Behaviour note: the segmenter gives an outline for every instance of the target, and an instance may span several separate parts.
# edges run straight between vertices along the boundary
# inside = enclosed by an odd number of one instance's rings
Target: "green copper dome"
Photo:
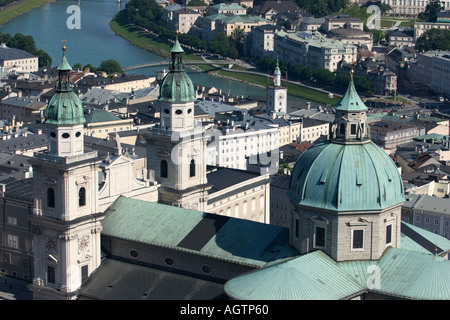
[[[164,101],[175,102],[187,102],[194,101],[196,97],[194,86],[191,80],[184,70],[184,65],[182,58],[183,50],[180,45],[177,38],[175,44],[171,51],[172,56],[169,68],[170,68],[170,72],[165,77],[162,82],[160,89],[160,94],[159,99]]]
[[[86,122],[81,101],[77,95],[73,91],[73,84],[70,78],[70,70],[72,69],[66,58],[64,53],[65,49],[65,45],[63,48],[63,58],[61,63],[58,68],[59,76],[56,86],[56,92],[51,99],[47,106],[45,123],[50,124],[62,125],[63,124],[80,124]]]
[[[293,170],[288,195],[290,199],[299,205],[336,211],[355,211],[382,210],[399,204],[405,201],[404,196],[402,179],[394,162],[381,148],[369,140],[368,142],[360,144],[341,144],[328,141],[317,144],[303,153],[296,163]]]
[[[367,108],[357,94],[351,79],[347,92],[336,106],[336,118],[340,121],[343,115],[349,117],[354,111],[356,116],[360,113],[365,115],[356,119],[349,119],[349,124],[341,123],[343,128],[347,135],[317,144],[303,153],[296,163],[292,173],[288,195],[293,202],[299,205],[336,211],[359,211],[382,210],[399,204],[405,201],[401,176],[393,160],[379,147],[370,140],[367,130],[362,133],[360,139],[356,138],[356,131],[357,123],[352,125],[352,121],[359,121],[360,128],[366,128],[365,116]],[[348,125],[355,126],[354,138],[345,130]]]

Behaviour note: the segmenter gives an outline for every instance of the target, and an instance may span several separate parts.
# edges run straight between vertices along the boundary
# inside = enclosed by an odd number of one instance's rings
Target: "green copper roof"
[[[339,102],[335,105],[335,109],[338,111],[348,111],[346,112],[354,111],[356,112],[361,111],[365,111],[368,109],[361,99],[360,98],[354,86],[353,80],[352,76],[350,83],[346,92]]]
[[[172,53],[183,53],[184,51],[181,46],[178,40],[178,36],[176,36],[176,40],[174,45],[171,50]]]
[[[161,100],[173,102],[187,102],[196,100],[195,90],[192,81],[188,75],[184,72],[170,72],[164,78],[160,88],[160,94],[159,99]]]
[[[62,62],[58,68],[59,74],[59,78],[56,85],[56,92],[51,99],[47,106],[45,123],[49,124],[64,125],[71,124],[69,125],[77,124],[81,124],[86,122],[84,115],[82,103],[78,96],[73,91],[73,84],[70,78],[70,70],[72,69],[66,58],[64,52]],[[65,50],[65,46],[63,46],[63,53]]]
[[[450,261],[438,256],[432,254],[394,248],[389,248],[379,261],[363,261],[339,262],[340,267],[351,275],[362,285],[369,286],[371,274],[367,271],[369,266],[378,267],[379,283],[376,287],[372,282],[372,286],[367,290],[400,298],[426,300],[446,300],[450,299]]]
[[[62,92],[57,91],[51,99],[48,104],[45,123],[50,124],[80,124],[86,122],[84,117],[82,103],[78,96],[72,91]]]
[[[325,300],[348,299],[366,292],[372,292],[398,298],[428,300],[448,300],[450,296],[450,261],[437,255],[421,252],[390,247],[379,260],[363,260],[336,262],[321,250],[317,250],[307,254],[266,265],[262,268],[239,276],[228,281],[225,285],[224,290],[231,298],[239,300]],[[428,237],[432,232],[426,232]]]
[[[172,250],[181,251],[254,267],[261,267],[268,262],[297,255],[298,251],[289,245],[289,233],[286,228],[245,220],[201,212],[158,203],[154,203],[120,196],[108,209],[102,224],[103,229],[102,234],[112,237],[124,239],[154,246],[167,248]]]
[[[281,72],[278,64],[278,60],[277,59],[277,64],[275,70],[275,75],[281,75]]]
[[[343,299],[356,293],[365,291],[364,286],[359,283],[343,270],[341,270],[338,264],[322,251],[316,251],[309,254],[301,256],[268,266],[258,270],[239,276],[228,281],[225,285],[224,289],[227,295],[234,299],[241,300],[330,300]]]
[[[393,160],[379,147],[370,141],[362,144],[340,144],[327,141],[315,145],[302,154],[295,164],[291,177],[290,187],[288,194],[291,200],[300,205],[337,211],[352,211],[381,210],[404,202],[403,187],[401,177]]]
[[[175,44],[172,49],[171,52],[170,72],[164,78],[160,87],[160,92],[159,99],[164,101],[175,102],[188,102],[195,101],[196,97],[194,86],[191,79],[184,71],[184,64],[182,58],[183,50],[180,45],[177,38]]]
[[[63,54],[62,62],[60,64],[57,69],[60,70],[72,70],[72,68],[68,62],[65,56],[65,54]]]

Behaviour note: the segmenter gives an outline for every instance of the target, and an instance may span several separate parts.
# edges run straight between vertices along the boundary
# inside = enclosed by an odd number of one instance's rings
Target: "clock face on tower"
[[[278,97],[279,100],[283,100],[284,98],[284,96],[281,92]]]
[[[56,237],[46,237],[46,247],[49,252],[54,253],[57,251],[57,241]]]
[[[79,238],[79,251],[84,251],[88,248],[89,244],[89,237],[90,236],[86,235]]]

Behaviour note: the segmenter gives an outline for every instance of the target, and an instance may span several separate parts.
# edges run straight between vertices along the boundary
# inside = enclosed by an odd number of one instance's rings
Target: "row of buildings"
[[[29,280],[34,299],[196,299],[262,299],[448,299],[447,282],[449,240],[401,221],[401,205],[405,202],[401,177],[394,161],[370,140],[370,129],[366,122],[368,109],[356,92],[352,77],[347,91],[335,106],[336,114],[327,135],[305,151],[295,165],[286,193],[271,193],[271,176],[262,170],[256,172],[206,165],[208,143],[214,142],[207,133],[211,123],[200,123],[195,119],[196,99],[195,87],[183,68],[183,50],[177,40],[171,51],[170,71],[159,83],[159,120],[153,125],[141,130],[142,140],[130,149],[118,133],[109,140],[95,139],[82,133],[86,121],[83,104],[74,91],[64,47],[55,93],[49,101],[42,128],[47,135],[45,149],[35,152],[29,161],[33,169],[33,178],[2,181],[2,272]],[[269,123],[281,118],[296,124],[305,120],[289,116],[284,104],[267,103],[267,109],[259,115],[250,117],[250,122],[262,120]],[[287,227],[273,225],[268,217],[273,196],[287,213]],[[229,130],[245,113],[219,115],[222,128]],[[381,278],[374,283],[366,280],[369,268],[374,263],[379,267]],[[275,69],[275,84],[267,91],[278,96],[285,88],[277,85],[280,75]],[[224,135],[223,148],[233,148],[228,135]],[[264,169],[266,159],[260,154],[256,164]],[[357,170],[344,164],[357,163]],[[445,283],[436,285],[436,276]],[[278,136],[270,142],[277,145]],[[437,244],[430,250],[429,242]]]
[[[450,24],[446,7],[449,3],[443,3],[444,11],[440,12],[436,22],[414,22],[413,27],[396,27],[389,31],[388,43],[389,47],[374,47],[372,32],[365,32],[362,19],[343,15],[315,18],[306,13],[290,1],[266,1],[263,5],[255,7],[251,6],[244,7],[234,3],[225,3],[208,6],[209,15],[205,12],[205,8],[187,7],[178,4],[168,5],[163,8],[162,20],[169,29],[178,29],[183,33],[192,33],[209,42],[219,33],[224,33],[229,37],[239,29],[243,32],[244,53],[248,57],[266,57],[272,59],[279,59],[292,65],[309,66],[314,69],[326,69],[332,72],[341,72],[348,73],[349,66],[354,65],[356,74],[365,77],[372,82],[376,94],[391,95],[397,92],[399,86],[409,88],[411,92],[422,89],[437,93],[444,96],[448,94],[446,75],[446,52],[438,53],[434,52],[424,53],[415,52],[414,47],[416,40],[426,31],[433,29],[448,29]],[[413,5],[388,2],[394,15],[410,15],[414,16],[423,11],[429,1],[423,1]],[[435,60],[435,67],[431,66]]]

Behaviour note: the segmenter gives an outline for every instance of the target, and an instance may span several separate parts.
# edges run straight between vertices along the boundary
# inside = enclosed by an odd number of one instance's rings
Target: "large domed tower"
[[[352,77],[346,93],[335,106],[336,118],[331,130],[331,139],[315,145],[302,154],[293,168],[288,196],[293,205],[291,232],[291,243],[303,253],[319,249],[325,251],[336,261],[357,260],[377,260],[388,246],[399,247],[400,241],[400,229],[401,205],[404,201],[403,185],[400,174],[393,160],[379,147],[370,140],[370,132],[366,124],[367,108],[356,92]]]

